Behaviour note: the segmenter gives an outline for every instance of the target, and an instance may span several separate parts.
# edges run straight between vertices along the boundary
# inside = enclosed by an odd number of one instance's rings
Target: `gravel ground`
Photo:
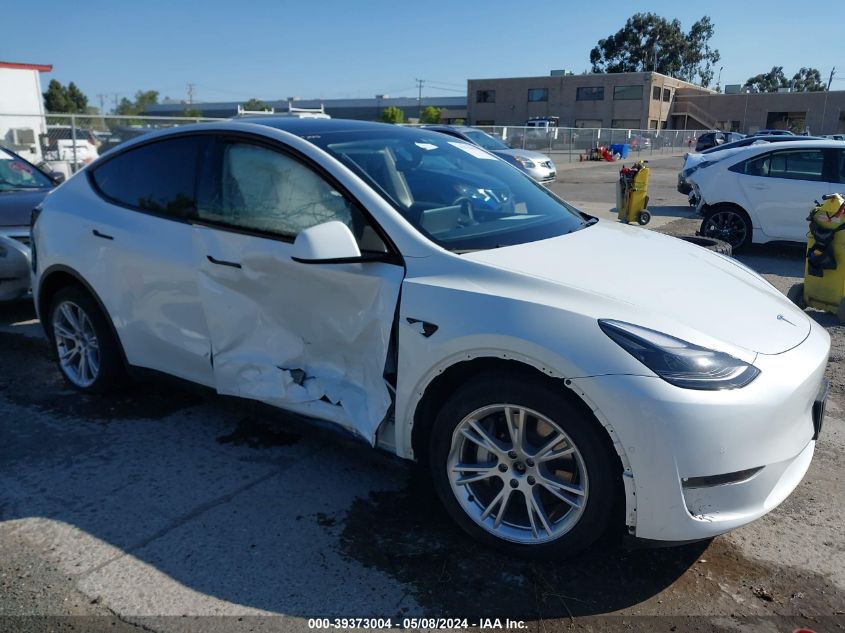
[[[530,563],[504,558],[471,542],[444,516],[422,471],[343,437],[264,407],[220,397],[170,381],[142,382],[113,397],[80,396],[66,387],[57,374],[29,304],[0,308],[0,631],[236,631],[307,630],[307,618],[391,617],[395,626],[407,617],[464,617],[477,626],[486,618],[522,620],[528,630],[723,631],[790,631],[803,625],[820,632],[845,629],[845,540],[842,517],[845,512],[845,414],[845,335],[829,314],[809,312],[832,333],[833,347],[828,373],[833,385],[825,428],[808,475],[785,504],[755,523],[711,541],[664,549],[632,549],[612,534],[580,557],[561,563]],[[617,165],[575,165],[562,169],[554,189],[589,212],[610,218]],[[673,188],[678,157],[652,161],[652,205],[658,230],[674,234],[694,232],[698,224]],[[801,249],[793,246],[757,247],[739,258],[784,291],[801,276]]]

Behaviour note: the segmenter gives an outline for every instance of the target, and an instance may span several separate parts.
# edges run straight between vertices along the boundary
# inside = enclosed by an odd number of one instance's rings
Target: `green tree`
[[[78,88],[74,82],[69,82],[67,89],[67,98],[68,104],[71,109],[70,111],[76,113],[87,113],[88,101],[87,96]]]
[[[44,102],[44,106],[47,112],[68,112],[69,105],[68,100],[67,90],[58,80],[52,79],[49,84],[47,91],[43,92]]]
[[[404,122],[404,111],[395,106],[389,106],[382,111],[381,118],[383,122],[397,124]]]
[[[158,91],[137,91],[133,102],[125,97],[120,100],[115,113],[122,115],[135,115],[144,113],[149,106],[154,105],[158,103]]]
[[[433,106],[429,105],[421,112],[420,117],[420,123],[431,124],[436,124],[440,122],[441,114],[441,109],[437,108]]]
[[[755,90],[758,92],[777,92],[779,88],[787,87],[788,83],[782,66],[773,66],[769,72],[756,75],[747,79],[743,88]]]
[[[203,116],[203,112],[199,109],[195,107],[189,106],[181,113],[181,116],[186,117],[193,117],[197,118]]]
[[[628,18],[624,26],[614,34],[600,40],[589,54],[593,72],[604,73],[637,72],[651,70],[690,82],[696,81],[706,87],[713,79],[713,68],[720,58],[719,51],[710,47],[709,43],[715,33],[715,29],[709,17],[705,16],[693,24],[685,34],[678,19],[670,21],[653,13],[637,13]]]
[[[252,98],[243,104],[242,103],[242,108],[247,111],[262,112],[270,110],[270,108],[266,103],[259,99],[255,98]]]
[[[796,91],[824,91],[826,87],[822,80],[819,69],[802,67],[792,78],[792,88]]]

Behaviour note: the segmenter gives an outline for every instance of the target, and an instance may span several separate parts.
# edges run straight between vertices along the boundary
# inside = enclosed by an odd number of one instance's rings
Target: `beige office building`
[[[531,117],[557,116],[561,127],[659,129],[718,129],[750,133],[765,128],[778,128],[815,134],[845,133],[845,91],[754,93],[723,94],[654,72],[573,75],[553,73],[549,76],[468,80],[467,118],[473,125],[522,125]]]

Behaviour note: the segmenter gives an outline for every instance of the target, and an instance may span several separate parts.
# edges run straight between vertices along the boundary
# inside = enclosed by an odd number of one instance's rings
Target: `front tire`
[[[752,227],[750,219],[744,210],[736,206],[727,204],[721,204],[715,206],[707,211],[703,219],[699,233],[703,236],[719,239],[729,243],[734,253],[748,246],[752,239]]]
[[[51,303],[49,313],[49,328],[60,371],[71,385],[84,392],[103,393],[114,390],[123,381],[125,372],[118,342],[107,322],[106,317],[89,293],[77,286],[68,286],[57,292]]]
[[[622,476],[618,460],[608,443],[601,425],[567,398],[562,387],[553,389],[530,378],[520,379],[493,374],[477,378],[456,390],[444,404],[434,423],[430,442],[429,459],[435,488],[449,515],[473,538],[508,553],[529,558],[568,557],[586,548],[605,532],[617,500],[615,479]]]

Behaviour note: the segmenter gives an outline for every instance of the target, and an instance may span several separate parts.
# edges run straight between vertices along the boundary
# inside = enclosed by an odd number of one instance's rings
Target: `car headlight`
[[[527,158],[518,155],[514,156],[514,160],[520,165],[524,168],[531,169],[535,167],[535,163]]]
[[[599,326],[610,338],[665,381],[682,388],[700,390],[720,390],[741,388],[753,381],[760,373],[759,369],[725,353],[703,348],[665,334],[639,326],[614,320],[598,320]]]

